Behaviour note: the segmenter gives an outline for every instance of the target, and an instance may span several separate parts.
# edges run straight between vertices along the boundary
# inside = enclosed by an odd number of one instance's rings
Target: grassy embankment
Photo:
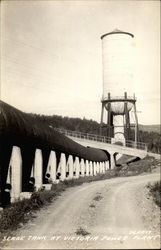
[[[132,163],[131,163],[120,166],[112,170],[108,170],[105,174],[99,174],[96,176],[83,177],[78,179],[66,180],[57,184],[53,184],[51,191],[43,190],[33,193],[30,199],[25,199],[14,203],[9,207],[5,208],[0,214],[0,235],[5,235],[11,232],[19,227],[33,217],[34,217],[34,212],[44,206],[50,203],[60,195],[66,188],[80,185],[84,183],[88,183],[93,181],[97,181],[122,176],[127,176],[138,175],[144,173],[150,172],[156,167],[159,162],[152,157],[147,157],[143,159]],[[154,193],[156,188],[158,191],[158,183],[153,189],[152,193]],[[158,193],[157,196],[158,198]]]

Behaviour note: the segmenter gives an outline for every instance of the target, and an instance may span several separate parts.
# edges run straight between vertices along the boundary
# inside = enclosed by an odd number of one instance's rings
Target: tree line
[[[100,131],[100,124],[97,122],[91,119],[90,120],[85,118],[81,119],[82,118],[74,118],[66,117],[55,115],[50,116],[44,115],[31,114],[33,117],[42,122],[46,123],[54,128],[57,128],[75,131],[99,135]],[[139,130],[138,142],[143,142],[147,144],[148,150],[154,153],[161,153],[161,141],[160,134],[156,132],[151,132]],[[135,130],[131,129],[130,134],[130,140],[134,140],[134,131]],[[106,136],[106,132],[107,131],[103,130],[103,135]]]

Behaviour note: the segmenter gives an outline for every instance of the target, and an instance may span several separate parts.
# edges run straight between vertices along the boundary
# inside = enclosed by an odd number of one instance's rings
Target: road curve
[[[7,238],[3,240],[4,249],[91,249],[138,249],[143,248],[154,249],[160,249],[159,220],[159,208],[153,203],[152,198],[148,194],[146,187],[147,183],[159,180],[160,176],[157,172],[138,176],[113,178],[113,179],[94,182],[71,188],[62,193],[60,197],[47,207],[42,209],[36,213],[36,217],[18,230],[15,234],[16,238]]]

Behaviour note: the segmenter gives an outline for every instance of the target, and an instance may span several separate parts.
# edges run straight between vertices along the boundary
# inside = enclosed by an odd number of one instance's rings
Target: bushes
[[[55,195],[56,197],[56,192],[43,190],[43,191],[34,192],[31,197],[30,199],[24,199],[20,201],[18,201],[14,203],[9,207],[6,208],[1,212],[0,217],[0,231],[2,232],[8,229],[16,229],[19,225],[21,223],[28,221],[29,218],[31,218],[32,212],[40,208],[44,205],[48,203],[52,200]]]
[[[14,229],[15,225],[19,226],[17,224],[25,220],[25,214],[27,214],[31,209],[31,201],[26,199],[22,200],[24,201],[19,201],[14,203],[9,207],[5,208],[1,213],[0,226],[2,232],[10,228],[10,229]]]
[[[144,173],[151,173],[152,171],[152,169],[156,168],[157,164],[158,166],[158,161],[153,157],[148,156],[143,159],[128,163],[121,163],[121,167],[120,165],[115,168],[115,176],[127,176],[138,175]],[[126,157],[125,160],[126,162]]]
[[[148,184],[147,186],[149,189],[150,193],[152,196],[156,204],[160,207],[161,207],[161,181],[157,181],[159,182],[155,182],[154,184]]]
[[[146,156],[148,157],[146,157],[143,159],[133,162],[130,163],[126,166],[128,167],[127,171],[132,171],[134,175],[135,174],[140,174],[145,172],[149,172],[150,173],[157,163],[155,159],[152,157]]]

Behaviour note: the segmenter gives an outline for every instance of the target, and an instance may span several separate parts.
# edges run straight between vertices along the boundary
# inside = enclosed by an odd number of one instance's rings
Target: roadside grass
[[[155,203],[160,207],[161,207],[161,180],[159,181],[158,181],[152,184],[149,183],[147,186],[147,187],[149,190],[150,195],[152,196]]]
[[[97,176],[89,176],[81,177],[78,179],[73,179],[69,180],[61,181],[57,184],[53,184],[51,190],[41,190],[32,194],[30,199],[23,199],[11,204],[9,207],[7,207],[0,212],[0,239],[3,234],[6,235],[14,230],[15,230],[34,217],[34,212],[42,207],[47,205],[59,196],[65,190],[70,187],[81,185],[84,183],[89,183],[93,181],[97,181],[123,176],[128,176],[137,175],[148,172],[151,172],[152,170],[158,163],[153,157],[147,157],[139,161],[117,167],[112,170],[107,170],[105,174],[97,174]],[[158,191],[158,186],[157,189]]]
[[[13,230],[17,229],[21,224],[27,222],[31,217],[32,219],[33,212],[37,210],[43,206],[51,202],[52,199],[60,193],[52,192],[54,191],[49,191],[43,190],[45,191],[41,191],[35,192],[33,193],[30,199],[26,199],[20,200],[16,202],[11,204],[11,206],[4,208],[0,215],[0,232],[4,232],[8,230],[8,229]]]
[[[160,162],[153,157],[149,156],[148,156],[143,159],[126,164],[121,164],[123,165],[119,166],[115,169],[116,173],[115,172],[116,176],[130,176],[139,175],[145,173],[151,173],[153,169],[155,169],[159,163]]]

